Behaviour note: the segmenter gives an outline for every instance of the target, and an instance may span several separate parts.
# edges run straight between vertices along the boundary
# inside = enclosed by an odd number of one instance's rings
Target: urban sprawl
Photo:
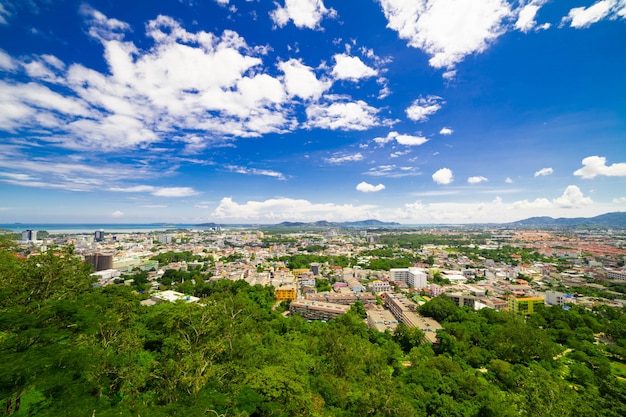
[[[145,297],[141,304],[150,305],[161,302],[202,302],[202,294],[197,285],[222,279],[235,281],[244,280],[250,285],[273,286],[278,307],[282,305],[286,315],[297,314],[309,320],[327,321],[347,312],[352,305],[360,301],[367,312],[367,325],[380,331],[393,330],[400,323],[423,330],[427,342],[436,343],[436,331],[441,327],[436,320],[418,315],[418,306],[437,296],[446,296],[458,305],[474,309],[507,310],[524,315],[531,315],[537,305],[557,305],[567,308],[574,304],[590,308],[602,304],[618,307],[626,307],[626,235],[625,231],[545,230],[490,230],[441,228],[433,229],[334,229],[274,231],[216,227],[208,229],[125,233],[101,230],[80,234],[57,234],[31,230],[23,231],[20,242],[24,257],[69,245],[93,267],[97,286],[120,285],[135,286]]]

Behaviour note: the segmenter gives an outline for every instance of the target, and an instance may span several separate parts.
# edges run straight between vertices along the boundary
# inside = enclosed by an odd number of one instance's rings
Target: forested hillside
[[[394,335],[369,330],[356,310],[329,323],[309,322],[299,317],[286,318],[270,308],[274,304],[273,289],[224,280],[203,287],[203,305],[183,302],[141,306],[141,296],[125,286],[93,288],[87,268],[68,251],[22,259],[5,243],[0,250],[0,395],[5,414],[19,416],[355,416],[626,416],[626,312],[602,306],[596,310],[544,308],[528,319],[487,309],[476,312],[458,308],[448,300],[440,297],[422,306],[421,313],[438,319],[444,326],[438,347],[420,344],[422,334],[402,328]]]

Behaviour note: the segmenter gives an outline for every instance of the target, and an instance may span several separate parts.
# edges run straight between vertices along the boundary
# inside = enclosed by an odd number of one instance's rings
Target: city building
[[[175,291],[171,290],[164,291],[158,292],[152,294],[150,299],[141,301],[141,305],[153,305],[158,303],[167,302],[175,302],[181,300],[190,303],[195,303],[201,300],[197,297],[188,295]]]
[[[534,314],[535,306],[544,304],[544,299],[539,297],[523,297],[525,298],[510,297],[508,301],[509,311],[519,314],[525,315],[529,315]]]
[[[426,288],[427,284],[426,280],[427,276],[425,269],[412,267],[410,268],[394,268],[390,269],[390,276],[389,281],[396,283],[403,282],[407,284],[410,288],[414,288],[418,289],[422,288]]]
[[[97,253],[95,254],[85,255],[84,258],[85,263],[91,264],[96,272],[106,270],[113,269],[113,265],[114,259],[113,255],[109,254],[101,254]]]
[[[314,274],[312,275],[316,276],[320,275],[320,264],[318,263],[311,263],[310,266],[310,271]]]
[[[338,316],[347,313],[351,306],[338,304],[307,300],[295,300],[290,303],[290,312],[293,314],[297,314],[309,320],[324,320],[328,321]]]
[[[96,242],[100,242],[105,240],[105,232],[102,230],[98,230],[94,232],[94,239]]]
[[[417,305],[404,296],[400,296],[388,294],[385,298],[385,305],[396,319],[404,324],[408,327],[416,327],[423,331],[425,336],[425,341],[429,343],[437,343],[436,330],[443,328],[438,322],[433,319],[421,316],[417,312]]]
[[[545,303],[549,305],[553,305],[562,306],[572,303],[576,303],[576,298],[572,295],[559,292],[555,291],[545,291]]]
[[[171,244],[172,242],[172,235],[170,234],[161,234],[160,236],[159,234],[157,239],[159,243],[166,244]]]
[[[389,310],[381,309],[374,310],[367,310],[367,321],[368,327],[372,328],[378,331],[383,332],[387,330],[394,331],[398,324],[398,321]]]
[[[25,242],[32,242],[37,240],[37,231],[28,229],[23,232],[22,233],[22,241]]]
[[[295,300],[297,296],[297,294],[296,287],[292,285],[284,285],[286,286],[279,287],[275,289],[275,296],[278,301],[291,300]]]
[[[368,285],[369,289],[374,293],[391,292],[391,287],[389,283],[384,281],[378,280],[377,280],[370,282]]]

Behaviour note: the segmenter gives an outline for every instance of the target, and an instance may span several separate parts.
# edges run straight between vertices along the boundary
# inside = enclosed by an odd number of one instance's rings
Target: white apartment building
[[[427,279],[426,281],[427,274],[425,269],[421,268],[412,267],[410,268],[394,268],[390,269],[390,281],[397,282],[402,282],[406,283],[409,287],[418,289],[427,287]]]

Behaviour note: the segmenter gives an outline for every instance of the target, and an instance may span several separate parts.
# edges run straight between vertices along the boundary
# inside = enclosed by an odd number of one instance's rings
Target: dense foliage
[[[203,305],[183,302],[141,306],[139,295],[127,287],[93,288],[86,267],[68,251],[58,255],[49,254],[23,259],[15,257],[9,248],[1,247],[0,256],[0,396],[7,414],[22,416],[188,416],[205,415],[248,416],[621,416],[626,415],[626,385],[616,370],[622,368],[626,344],[626,311],[603,307],[595,310],[546,308],[528,319],[487,309],[476,312],[459,308],[444,298],[435,298],[420,309],[423,314],[437,318],[444,325],[439,346],[421,345],[422,333],[402,326],[395,335],[368,330],[362,319],[363,305],[355,306],[348,314],[328,323],[309,322],[297,316],[286,318],[273,310],[273,288],[223,280],[202,284]],[[594,335],[601,333],[611,344],[596,343]]]

